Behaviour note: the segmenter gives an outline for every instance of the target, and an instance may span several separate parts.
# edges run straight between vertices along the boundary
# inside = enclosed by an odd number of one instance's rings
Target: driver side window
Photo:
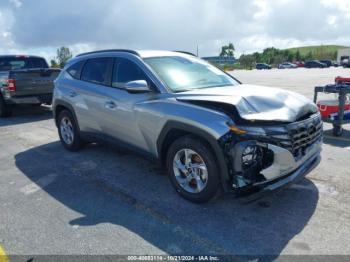
[[[148,82],[149,83],[148,79],[146,75],[138,65],[137,65],[133,62],[127,59],[121,58],[117,58],[115,61],[113,72],[112,85],[113,87],[122,88],[124,87],[125,83],[132,81],[140,80],[144,80]]]

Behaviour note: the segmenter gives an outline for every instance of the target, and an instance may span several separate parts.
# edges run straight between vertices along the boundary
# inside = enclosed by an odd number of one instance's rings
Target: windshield
[[[19,57],[16,56],[12,57],[0,57],[0,71],[5,71],[22,69],[41,68],[48,68],[48,66],[46,62],[43,58],[31,57]]]
[[[157,57],[145,58],[144,60],[157,74],[166,85],[174,92],[181,92],[196,89],[224,86],[236,85],[239,83],[217,68],[202,60],[195,57],[171,56],[165,57]]]

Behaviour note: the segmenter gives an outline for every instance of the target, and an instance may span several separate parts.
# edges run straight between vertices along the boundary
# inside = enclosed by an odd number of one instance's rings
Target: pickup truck
[[[52,100],[53,88],[54,87],[53,82],[60,73],[60,69],[51,69],[44,58],[35,56],[28,56],[7,55],[3,56],[0,56],[0,117],[6,117],[11,116],[13,106],[19,104],[37,105],[46,104],[51,104]]]

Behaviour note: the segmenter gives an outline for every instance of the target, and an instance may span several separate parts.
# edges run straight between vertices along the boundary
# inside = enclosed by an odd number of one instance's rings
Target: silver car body
[[[278,65],[279,70],[280,69],[292,69],[290,68],[294,69],[299,67],[295,64],[289,62],[285,62]]]
[[[289,174],[298,175],[306,173],[316,165],[320,155],[322,138],[322,127],[321,120],[316,107],[311,101],[296,93],[278,89],[244,84],[239,83],[235,86],[219,87],[175,93],[171,92],[150,67],[142,60],[147,57],[174,56],[189,57],[185,53],[162,51],[137,51],[138,55],[129,52],[119,51],[107,51],[83,55],[70,60],[55,82],[53,106],[54,113],[59,106],[65,106],[72,110],[82,133],[90,133],[118,140],[149,153],[156,158],[164,158],[159,139],[164,136],[164,131],[170,122],[173,128],[177,123],[188,132],[197,131],[211,139],[211,144],[216,143],[215,147],[221,151],[219,158],[225,182],[230,181],[230,187],[236,188],[246,184],[231,177],[240,171],[234,167],[236,151],[231,153],[233,167],[231,172],[224,159],[227,155],[218,141],[230,133],[230,125],[234,125],[249,131],[254,139],[249,138],[249,142],[262,144],[274,153],[273,163],[261,171],[266,181],[254,183],[257,185],[267,183]],[[79,61],[98,57],[120,57],[128,59],[137,64],[155,84],[158,90],[154,92],[142,93],[130,93],[125,90],[103,86],[75,79],[66,72],[67,68]],[[260,141],[259,137],[275,137],[269,133],[279,133],[283,136],[288,136],[288,131],[291,125],[310,130],[316,130],[315,140],[310,142],[302,156],[298,157],[289,149],[273,142]],[[245,124],[238,124],[234,118],[225,112],[206,105],[210,104],[231,106],[235,108],[242,119],[247,123],[252,123],[252,127]],[[247,141],[238,139],[232,148]],[[307,119],[299,120],[306,115],[311,115]]]

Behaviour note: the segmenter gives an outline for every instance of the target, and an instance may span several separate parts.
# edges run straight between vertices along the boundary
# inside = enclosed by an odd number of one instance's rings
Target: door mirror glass
[[[136,80],[134,81],[130,81],[126,83],[125,83],[124,87],[128,92],[133,93],[144,93],[149,92],[151,91],[149,86],[148,85],[147,81],[143,80]]]

